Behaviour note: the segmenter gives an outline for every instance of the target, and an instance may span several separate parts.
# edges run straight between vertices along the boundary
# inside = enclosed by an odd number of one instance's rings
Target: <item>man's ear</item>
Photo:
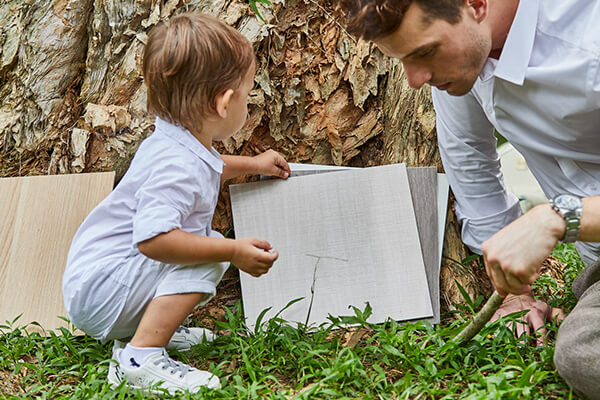
[[[469,12],[476,21],[479,22],[483,21],[487,17],[488,4],[488,0],[466,0],[466,2]]]
[[[232,98],[234,93],[234,89],[227,89],[219,93],[215,98],[215,108],[218,115],[222,118],[227,118],[227,109],[230,102]]]

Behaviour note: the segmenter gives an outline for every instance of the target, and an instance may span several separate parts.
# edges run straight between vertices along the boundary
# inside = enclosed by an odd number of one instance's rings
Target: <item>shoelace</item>
[[[190,332],[190,330],[188,328],[184,326],[181,326],[177,328],[176,331],[178,333],[183,331],[187,334],[191,333]]]
[[[154,364],[158,366],[161,364],[166,364],[161,367],[163,369],[172,368],[171,374],[175,374],[178,370],[180,374],[180,378],[182,378],[190,371],[193,369],[187,365],[183,363],[179,363],[171,359],[167,354],[163,354],[163,357],[155,361]]]

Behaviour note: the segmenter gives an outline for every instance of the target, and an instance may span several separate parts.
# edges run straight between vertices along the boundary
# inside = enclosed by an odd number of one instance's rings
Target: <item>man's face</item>
[[[401,60],[410,86],[417,89],[427,82],[441,90],[446,90],[450,95],[460,96],[469,92],[483,67],[491,49],[491,37],[485,25],[481,23],[483,18],[479,17],[481,10],[474,9],[470,6],[465,6],[461,11],[462,19],[454,25],[442,19],[436,19],[426,22],[426,14],[414,1],[409,7],[399,28],[390,35],[374,41],[384,54]]]

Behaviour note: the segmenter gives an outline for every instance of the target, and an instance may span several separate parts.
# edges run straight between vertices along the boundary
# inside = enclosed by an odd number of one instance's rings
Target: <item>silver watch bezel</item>
[[[566,224],[565,235],[560,241],[564,243],[569,243],[577,241],[580,230],[582,210],[582,201],[580,197],[569,194],[557,194],[550,202],[552,208],[565,220]]]

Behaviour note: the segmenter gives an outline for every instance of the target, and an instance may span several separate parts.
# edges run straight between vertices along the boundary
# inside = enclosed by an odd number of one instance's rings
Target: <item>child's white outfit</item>
[[[188,266],[160,263],[138,252],[137,244],[156,235],[178,229],[204,236],[223,237],[211,229],[211,223],[218,198],[223,162],[215,149],[208,150],[187,130],[157,118],[154,133],[141,144],[127,172],[113,192],[94,209],[79,228],[72,242],[63,279],[63,293],[66,310],[73,324],[92,337],[103,341],[129,337],[133,335],[148,303],[156,297],[174,294],[198,292],[208,294],[204,304],[215,294],[217,285],[230,263],[225,262]]]

